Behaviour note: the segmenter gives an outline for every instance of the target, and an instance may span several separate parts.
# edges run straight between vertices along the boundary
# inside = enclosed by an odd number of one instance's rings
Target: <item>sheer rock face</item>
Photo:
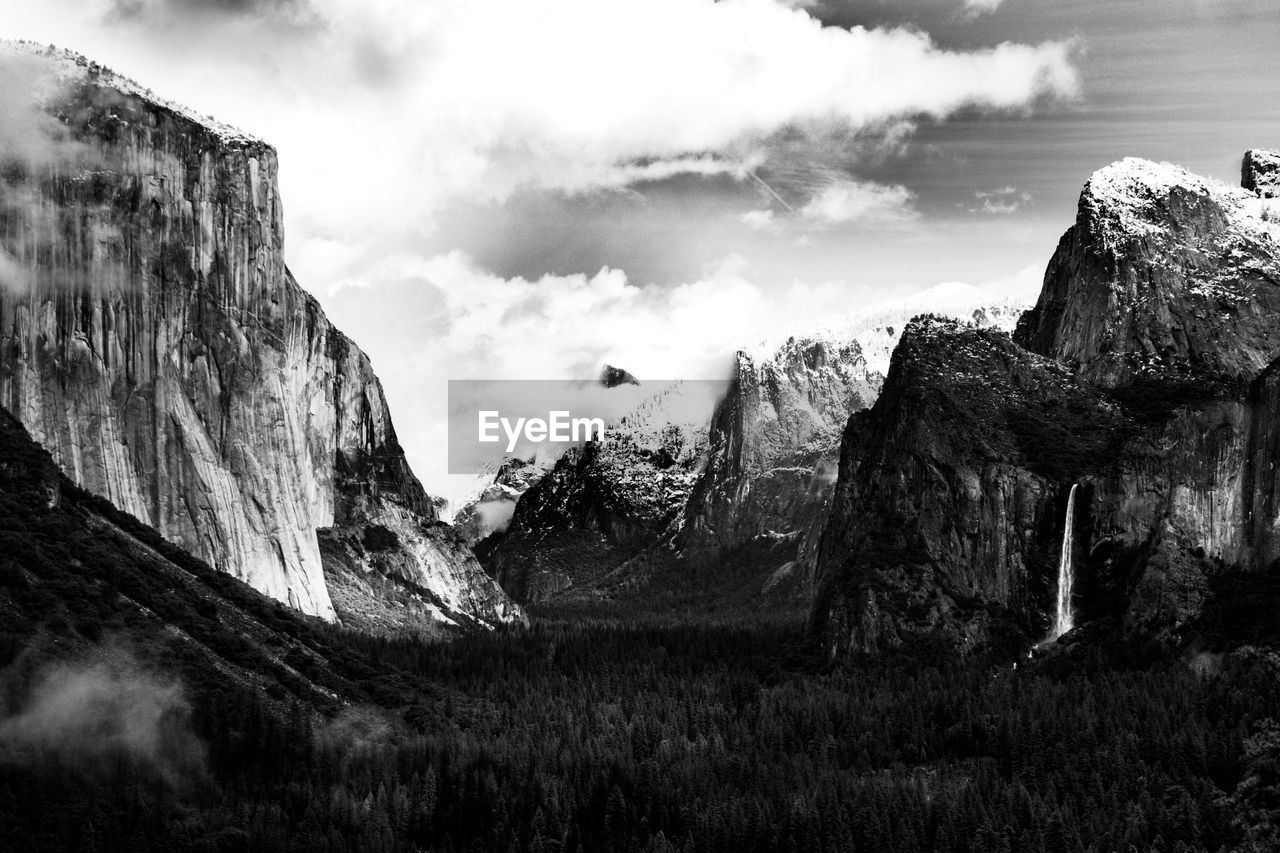
[[[1123,430],[1124,418],[1059,364],[1017,348],[1005,334],[934,318],[919,318],[906,328],[882,393],[871,410],[855,415],[846,428],[832,513],[819,548],[818,624],[835,652],[900,644],[916,633],[937,631],[960,645],[983,641],[993,618],[1029,610],[1046,596],[1046,581],[1057,561],[1053,543],[1062,535],[1060,506],[1067,499],[1059,484],[1080,475],[1076,460],[1105,456]]]
[[[878,395],[883,377],[869,369],[858,342],[792,338],[776,352],[766,358],[739,352],[736,377],[711,420],[708,458],[682,511],[677,545],[692,560],[711,561],[760,537],[786,539],[789,546],[778,555],[783,562],[793,560],[802,567],[806,587],[812,563],[811,552],[825,517],[834,480],[841,432],[849,414],[867,407]]]
[[[1073,364],[1083,378],[1112,388],[1154,371],[1207,379],[1246,380],[1265,367],[1280,348],[1280,325],[1273,320],[1280,307],[1280,224],[1271,221],[1266,201],[1251,192],[1202,179],[1178,167],[1129,158],[1096,172],[1084,186],[1075,225],[1064,235],[1048,267],[1039,301],[1020,321],[1015,339],[1029,350]]]
[[[10,277],[0,293],[0,402],[16,415],[75,482],[102,495],[207,561],[308,614],[335,618],[316,531],[327,528],[348,532],[379,524],[414,542],[399,571],[468,619],[486,621],[518,617],[466,549],[440,546],[435,507],[409,468],[397,441],[380,385],[366,356],[333,326],[285,268],[275,151],[263,143],[193,119],[95,67],[59,55],[43,57],[62,82],[46,104],[65,146],[58,156],[5,163],[0,192],[0,242]],[[367,555],[356,555],[347,568],[375,570]],[[359,606],[336,614],[362,625]]]
[[[965,646],[1019,635],[1024,643],[1042,638],[1055,592],[1067,492],[1079,482],[1075,519],[1076,607],[1082,619],[1116,615],[1130,630],[1171,637],[1199,613],[1214,573],[1265,567],[1280,557],[1276,462],[1280,449],[1280,322],[1277,307],[1278,246],[1255,196],[1208,184],[1171,167],[1125,161],[1093,175],[1082,196],[1080,220],[1064,238],[1049,268],[1040,300],[1021,320],[1014,341],[925,319],[909,328],[896,352],[885,389],[873,410],[853,419],[846,430],[831,520],[821,540],[816,626],[832,651],[879,648],[929,633]]]

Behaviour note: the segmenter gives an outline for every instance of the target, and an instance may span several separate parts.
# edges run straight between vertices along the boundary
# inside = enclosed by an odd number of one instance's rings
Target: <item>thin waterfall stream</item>
[[[1072,608],[1072,596],[1074,580],[1073,557],[1074,531],[1074,507],[1076,495],[1079,484],[1073,484],[1068,498],[1059,566],[1055,619],[1048,639],[1053,642],[1074,627],[1074,616]]]

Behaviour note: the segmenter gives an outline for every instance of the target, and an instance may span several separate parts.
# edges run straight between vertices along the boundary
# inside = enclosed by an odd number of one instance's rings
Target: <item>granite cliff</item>
[[[1177,167],[1129,159],[1100,170],[1084,185],[1076,221],[1050,261],[1039,300],[1021,319],[1013,339],[925,318],[913,322],[896,351],[885,390],[872,410],[851,419],[845,431],[832,514],[821,541],[815,627],[832,652],[879,648],[930,635],[969,647],[992,642],[1036,643],[1047,628],[1065,523],[1073,524],[1078,582],[1073,606],[1085,620],[1113,617],[1126,632],[1175,639],[1200,613],[1212,581],[1224,573],[1264,568],[1276,560],[1276,360],[1280,352],[1280,246],[1265,196],[1201,179]],[[1071,485],[1082,486],[1073,519],[1064,518]],[[1251,151],[1244,172],[1265,156]]]
[[[10,44],[1,68],[12,83],[29,86],[40,98],[29,125],[44,136],[26,149],[5,152],[0,184],[0,272],[0,403],[17,417],[77,484],[97,493],[215,566],[306,613],[371,629],[418,628],[522,618],[452,530],[438,520],[435,505],[405,462],[381,387],[367,357],[334,326],[286,268],[276,155],[269,145],[165,103],[136,85],[71,54]]]

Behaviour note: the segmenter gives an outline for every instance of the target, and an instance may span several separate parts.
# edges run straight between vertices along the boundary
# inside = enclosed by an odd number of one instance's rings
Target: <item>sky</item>
[[[279,150],[288,264],[338,325],[369,353],[386,389],[401,440],[428,489],[452,496],[458,485],[444,476],[447,379],[587,378],[608,361],[644,378],[712,378],[723,373],[737,347],[959,280],[996,295],[1035,291],[1059,236],[1071,224],[1080,187],[1092,171],[1126,155],[1165,160],[1235,183],[1245,148],[1280,144],[1280,12],[1267,0],[414,0],[0,0],[0,34],[77,50],[162,95],[268,140]]]

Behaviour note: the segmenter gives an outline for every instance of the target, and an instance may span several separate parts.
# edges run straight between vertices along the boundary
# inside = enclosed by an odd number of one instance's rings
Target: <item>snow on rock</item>
[[[1264,198],[1273,198],[1280,194],[1280,151],[1263,149],[1251,149],[1245,153],[1242,164],[1242,187]]]
[[[190,108],[163,98],[138,82],[119,74],[76,52],[51,45],[44,45],[29,41],[0,39],[0,58],[33,61],[40,87],[33,93],[37,101],[47,102],[68,84],[92,82],[118,93],[147,102],[198,124],[218,138],[221,144],[227,147],[257,146],[265,144],[261,139],[207,115],[203,115]]]
[[[1280,352],[1280,330],[1270,319],[1280,307],[1280,224],[1272,218],[1271,201],[1247,190],[1202,177],[1170,164],[1128,157],[1095,172],[1083,187],[1075,225],[1064,235],[1051,261],[1037,305],[1018,322],[1017,338],[1026,348],[1076,365],[1088,379],[1114,387],[1141,375],[1173,375],[1234,382],[1256,374]]]

